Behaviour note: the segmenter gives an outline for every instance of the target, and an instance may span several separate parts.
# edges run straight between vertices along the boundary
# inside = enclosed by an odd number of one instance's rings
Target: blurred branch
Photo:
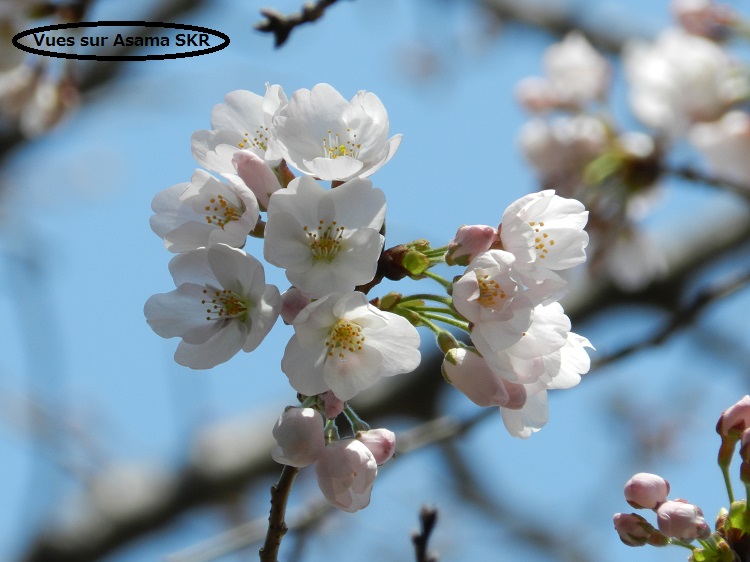
[[[438,557],[429,553],[428,548],[429,539],[437,522],[437,508],[429,506],[423,506],[420,511],[419,517],[421,530],[412,534],[412,540],[415,550],[416,562],[438,562]]]
[[[623,29],[618,33],[613,26],[603,25],[601,21],[594,21],[586,16],[586,10],[590,9],[589,5],[584,3],[518,0],[479,0],[480,4],[486,8],[501,20],[508,20],[538,28],[545,29],[554,35],[562,37],[573,31],[578,31],[584,34],[593,45],[603,51],[613,53],[619,52],[627,39],[633,37],[632,29],[625,33]]]
[[[640,351],[662,344],[681,330],[691,327],[698,317],[707,307],[745,287],[750,283],[750,271],[741,275],[731,277],[704,289],[688,304],[677,309],[671,316],[670,320],[659,330],[646,339],[627,346],[611,354],[598,358],[592,365],[592,370],[614,362]]]
[[[665,170],[665,172],[677,177],[714,187],[736,194],[749,201],[750,201],[750,186],[744,185],[727,180],[708,175],[690,166],[683,166]]]
[[[275,47],[278,48],[285,43],[294,28],[305,23],[313,22],[319,19],[325,14],[325,10],[338,0],[319,0],[315,3],[311,2],[305,3],[301,11],[286,16],[273,9],[267,8],[261,9],[261,13],[266,19],[258,23],[254,26],[256,30],[273,34],[275,38]]]

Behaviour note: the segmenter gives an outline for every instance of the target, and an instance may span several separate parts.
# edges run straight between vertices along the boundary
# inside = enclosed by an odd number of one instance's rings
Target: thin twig
[[[680,167],[666,169],[665,172],[677,177],[715,187],[738,195],[746,199],[750,200],[750,186],[741,184],[728,180],[708,175],[690,166],[682,166]]]
[[[261,13],[266,19],[258,23],[254,26],[256,30],[263,32],[273,33],[275,40],[275,47],[278,48],[286,42],[292,30],[296,27],[302,24],[316,21],[324,15],[326,9],[338,0],[319,0],[315,3],[309,2],[304,5],[301,11],[291,14],[287,16],[273,9],[267,8],[262,9]]]
[[[416,562],[438,562],[437,556],[429,553],[428,548],[429,540],[437,521],[437,508],[429,506],[423,506],[420,511],[419,517],[420,521],[421,531],[412,533],[412,540],[415,550]]]
[[[663,327],[648,338],[624,347],[613,353],[597,359],[593,365],[594,369],[617,361],[623,358],[643,350],[660,345],[682,329],[690,327],[699,315],[710,305],[736,292],[750,283],[750,270],[741,275],[737,275],[710,286],[701,291],[690,303],[682,307],[673,313],[670,319]]]
[[[290,494],[293,483],[300,468],[285,465],[277,484],[271,487],[271,507],[268,528],[264,545],[259,552],[260,562],[277,562],[278,553],[282,540],[288,529],[285,519],[287,501]]]

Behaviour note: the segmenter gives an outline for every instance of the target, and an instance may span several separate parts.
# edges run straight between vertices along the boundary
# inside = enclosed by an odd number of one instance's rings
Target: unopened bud
[[[403,257],[402,266],[413,276],[420,276],[429,268],[430,264],[429,258],[417,250],[409,249]]]
[[[521,80],[517,85],[515,91],[515,97],[519,104],[526,110],[533,113],[540,113],[552,110],[556,107],[558,101],[552,86],[547,79],[537,77],[529,77]]]
[[[633,507],[639,509],[656,509],[661,504],[665,502],[670,489],[669,483],[662,477],[654,474],[646,473],[639,473],[635,475],[625,484],[624,491],[626,501]]]
[[[338,415],[342,413],[345,407],[345,403],[341,400],[330,390],[319,395],[319,398],[323,401],[326,419],[335,419]]]
[[[314,463],[325,448],[324,425],[322,417],[316,410],[309,408],[289,407],[278,419],[273,429],[273,436],[277,443],[272,452],[273,459],[278,463],[296,467],[303,467]]]
[[[725,438],[731,437],[737,440],[743,432],[750,427],[750,395],[745,395],[742,399],[722,413],[717,424],[716,430],[718,434]]]
[[[312,300],[299,289],[295,287],[291,287],[281,295],[281,310],[280,314],[283,321],[288,325],[293,323],[298,313],[306,307]]]
[[[616,513],[613,518],[614,526],[622,542],[628,546],[635,547],[643,546],[649,543],[649,539],[654,535],[661,535],[646,519],[639,515],[635,514]]]
[[[677,500],[673,501],[666,501],[658,508],[657,513],[658,527],[664,534],[670,537],[689,542],[697,538],[704,539],[711,535],[711,529],[704,519],[702,510],[698,507],[684,500]]]
[[[483,407],[492,406],[505,406],[509,400],[509,394],[504,380],[491,369],[483,357],[478,354],[475,350],[467,348],[457,348],[449,350],[446,354],[442,365],[443,377],[476,404]]]
[[[394,433],[387,429],[383,428],[379,428],[357,433],[357,439],[365,445],[372,453],[376,461],[377,465],[382,465],[394,456],[396,444],[396,438]]]
[[[487,251],[498,241],[498,233],[496,229],[491,226],[485,225],[462,225],[458,230],[452,241],[448,244],[448,252],[446,253],[445,260],[449,265],[459,265],[466,266],[478,255]]]

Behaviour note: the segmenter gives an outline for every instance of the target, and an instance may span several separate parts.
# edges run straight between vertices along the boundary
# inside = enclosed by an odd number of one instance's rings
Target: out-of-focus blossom
[[[712,39],[720,39],[726,36],[731,26],[737,22],[737,15],[729,6],[717,4],[712,0],[672,0],[670,7],[676,19],[683,28],[690,33],[703,36]]]
[[[557,98],[559,106],[568,107],[581,107],[593,101],[602,101],[606,96],[610,81],[611,69],[608,61],[597,52],[583,35],[577,32],[571,32],[562,41],[549,47],[544,56],[544,64],[547,78],[550,84],[553,94]]]
[[[658,245],[651,238],[649,234],[636,227],[625,227],[614,235],[614,239],[608,241],[603,256],[608,274],[613,283],[619,288],[627,292],[637,291],[647,286],[654,281],[660,279],[667,272],[668,268],[665,256],[660,250]]]
[[[607,130],[600,120],[587,115],[578,115],[573,117],[565,116],[557,117],[551,120],[533,119],[524,125],[519,134],[519,143],[522,153],[538,174],[543,185],[569,191],[580,186],[586,165],[602,154],[607,149],[609,141]]]
[[[716,177],[745,186],[750,190],[750,128],[750,115],[742,111],[730,111],[717,121],[708,123],[702,123],[694,125],[689,132],[689,140],[703,156],[712,172]]]
[[[742,70],[719,45],[702,37],[695,36],[678,29],[667,29],[651,44],[638,39],[627,44],[623,54],[627,78],[630,83],[630,103],[635,114],[644,123],[670,138],[683,135],[692,123],[714,120],[721,116],[730,105],[748,94],[748,81]]]

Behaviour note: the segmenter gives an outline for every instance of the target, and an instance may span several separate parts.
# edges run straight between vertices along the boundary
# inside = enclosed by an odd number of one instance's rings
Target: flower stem
[[[427,270],[421,274],[432,279],[439,283],[447,289],[452,286],[452,282],[445,279],[441,276],[431,271]]]
[[[279,480],[276,484],[271,487],[271,507],[269,517],[269,524],[264,544],[259,552],[260,562],[278,562],[278,553],[283,537],[288,530],[285,520],[286,507],[293,483],[300,468],[285,465],[282,470]]]
[[[467,322],[459,320],[458,319],[430,312],[421,312],[420,316],[424,322],[425,319],[430,319],[438,321],[458,328],[467,332],[467,334],[470,330]]]
[[[344,409],[344,413],[347,419],[351,425],[353,430],[355,434],[361,431],[366,431],[370,429],[370,426],[363,420],[359,416],[347,403]]]
[[[694,551],[697,547],[686,542],[676,539],[670,539],[670,544],[683,547],[688,549],[692,551]]]
[[[429,300],[442,303],[450,306],[452,303],[452,299],[449,297],[445,297],[437,295],[429,294],[413,294],[415,295],[404,296],[399,300],[399,304],[400,303],[419,300]]]
[[[730,505],[735,502],[731,480],[729,472],[729,465],[723,465],[723,463],[720,467],[721,469],[727,491]]]

